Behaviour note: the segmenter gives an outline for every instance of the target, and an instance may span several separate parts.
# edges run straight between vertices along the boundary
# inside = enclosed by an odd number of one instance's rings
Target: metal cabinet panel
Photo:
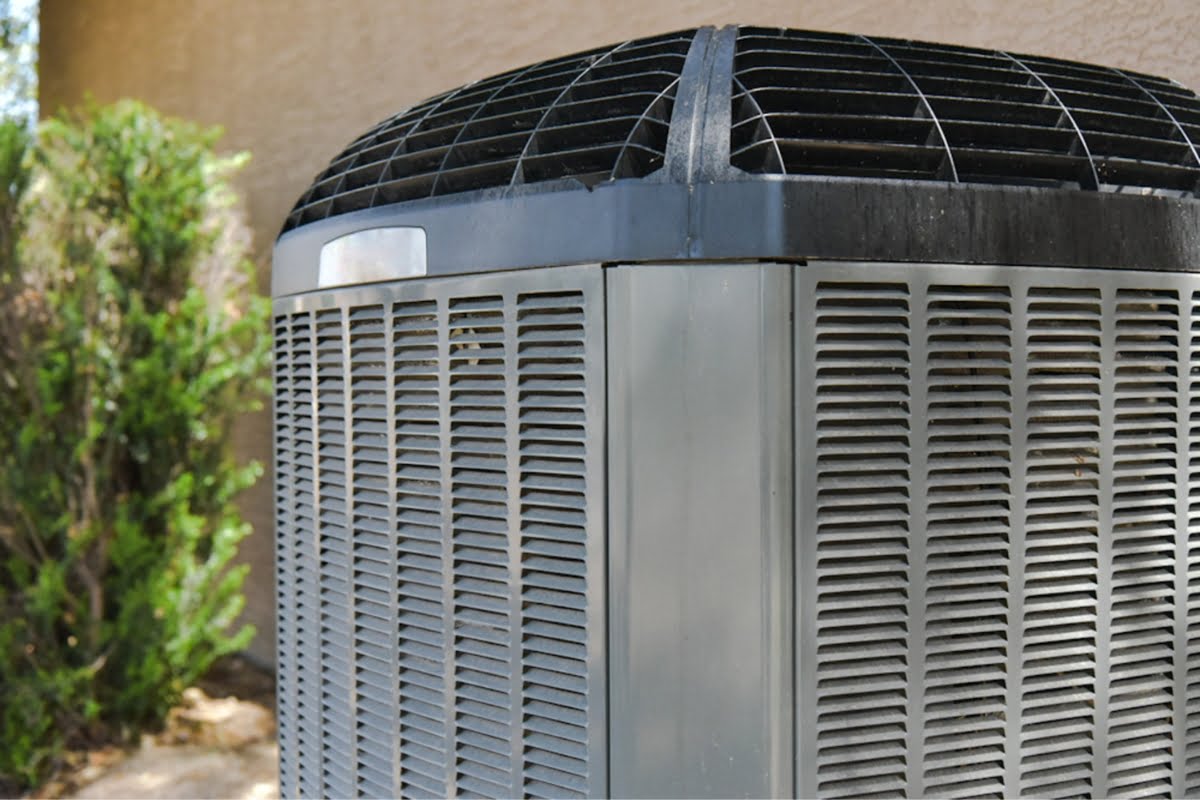
[[[791,266],[764,264],[620,266],[607,270],[610,512],[609,550],[610,790],[615,797],[708,797],[783,796],[792,794],[791,449]]]

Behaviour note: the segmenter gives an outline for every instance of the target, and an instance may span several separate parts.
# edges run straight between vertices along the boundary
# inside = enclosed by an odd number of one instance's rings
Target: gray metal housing
[[[563,182],[464,193],[334,214],[293,227],[278,241],[274,271],[280,774],[284,796],[1036,796],[1190,796],[1200,794],[1200,316],[1200,201],[1185,195],[818,175],[750,175],[730,165],[730,116],[739,30],[697,30],[682,66],[661,170],[586,188]],[[419,226],[427,243],[424,277],[321,288],[321,248],[349,232]]]

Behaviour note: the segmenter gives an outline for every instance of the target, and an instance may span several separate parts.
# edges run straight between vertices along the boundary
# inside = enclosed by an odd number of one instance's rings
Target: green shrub
[[[261,474],[258,464],[239,465],[231,455],[230,432],[234,416],[261,404],[268,356],[266,301],[256,295],[246,233],[227,180],[245,159],[218,157],[213,149],[219,133],[159,115],[142,105],[127,101],[45,121],[31,142],[18,127],[0,128],[0,538],[0,780],[25,787],[45,776],[63,747],[121,737],[160,720],[182,690],[221,655],[244,647],[254,631],[231,628],[242,607],[243,567],[229,567],[247,527],[234,505],[235,497]]]

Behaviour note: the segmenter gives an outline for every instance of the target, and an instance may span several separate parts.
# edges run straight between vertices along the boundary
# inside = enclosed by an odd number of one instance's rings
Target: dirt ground
[[[40,798],[74,798],[92,800],[180,800],[189,799],[272,800],[278,797],[273,681],[270,675],[241,659],[230,659],[219,664],[203,682],[185,691],[181,704],[172,711],[162,733],[144,736],[137,748],[124,749],[112,747],[86,753],[72,754],[67,768],[34,796]]]

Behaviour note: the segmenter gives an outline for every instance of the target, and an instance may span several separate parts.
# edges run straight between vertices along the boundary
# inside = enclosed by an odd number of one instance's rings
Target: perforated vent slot
[[[586,795],[589,777],[587,715],[588,704],[587,547],[587,395],[585,297],[580,291],[519,295],[517,305],[518,393],[523,622],[522,635],[523,737],[525,748],[524,796],[551,798]]]
[[[280,770],[288,796],[563,797],[604,794],[605,733],[596,729],[595,713],[605,694],[603,675],[597,675],[594,638],[603,629],[601,513],[597,507],[603,383],[602,283],[598,266],[522,275],[404,285],[377,303],[292,313],[277,319],[279,585],[281,658],[280,731],[288,751]]]
[[[511,782],[511,750],[513,701],[510,644],[512,637],[509,534],[507,385],[505,364],[510,356],[506,347],[504,298],[493,296],[451,299],[449,306],[449,355],[451,466],[451,511],[453,516],[455,712],[458,789],[479,796],[496,797],[505,794]]]
[[[927,561],[926,572],[924,781],[929,796],[1003,795],[1009,560],[1012,436],[1011,344],[1011,291],[1001,286],[930,285],[926,298],[926,489]]]
[[[351,308],[348,315],[351,431],[350,448],[352,483],[352,575],[355,670],[354,692],[358,700],[355,735],[357,791],[362,796],[389,796],[392,792],[392,741],[394,722],[388,703],[380,700],[392,696],[396,682],[395,641],[391,622],[397,600],[392,579],[394,564],[392,503],[390,491],[391,457],[388,430],[388,352],[382,305]]]
[[[910,497],[909,304],[907,287],[901,284],[855,284],[821,283],[816,290],[816,413],[818,486],[817,493],[817,590],[818,594],[817,769],[820,792],[827,797],[857,797],[904,790],[906,765],[906,658],[909,642],[906,620]]]
[[[1200,155],[1195,147],[1200,101],[1193,93],[1161,79],[1101,67],[966,48],[855,36],[745,27],[739,32],[733,82],[732,164],[748,172],[881,177],[968,182],[1009,183],[1115,190],[1130,188],[1192,193],[1200,186]]]
[[[338,214],[391,203],[474,190],[567,179],[590,185],[606,180],[646,176],[662,166],[671,113],[680,75],[694,30],[620,44],[529,66],[467,85],[426,102],[375,127],[337,156],[293,209],[284,230]]]
[[[298,375],[306,366],[292,359],[292,321],[284,314],[274,319],[274,406],[276,565],[277,574],[295,576],[295,547],[299,532],[310,521],[303,518],[302,509],[298,506],[299,472],[306,457],[311,463],[311,450],[306,454],[297,424],[305,418],[296,414],[292,403]],[[295,582],[280,580],[276,588],[277,615],[276,678],[279,685],[298,695],[298,628],[300,624]],[[299,724],[297,703],[281,698],[276,711],[282,797],[290,797],[296,795],[296,783]]]
[[[1189,366],[1186,383],[1188,402],[1186,406],[1188,445],[1184,454],[1188,461],[1186,539],[1183,544],[1187,568],[1185,588],[1186,596],[1186,648],[1183,657],[1185,671],[1182,682],[1185,688],[1183,725],[1186,733],[1186,795],[1200,795],[1200,658],[1195,654],[1200,654],[1200,290],[1191,293],[1190,317],[1181,334],[1189,339]]]
[[[1171,795],[1172,791],[1172,726],[1176,520],[1176,496],[1179,396],[1179,296],[1172,290],[1121,289],[1117,291],[1113,507],[1112,647],[1109,668],[1110,687],[1109,720],[1110,795],[1117,796]]]
[[[396,565],[398,606],[399,718],[401,793],[407,796],[445,797],[448,793],[446,778],[448,701],[446,678],[446,628],[445,573],[447,566],[443,545],[442,402],[439,320],[436,301],[398,302],[392,306],[392,418],[395,440]]]
[[[295,647],[288,666],[293,676],[291,695],[280,695],[280,718],[285,721],[280,744],[291,738],[295,746],[281,764],[290,760],[291,772],[281,775],[281,784],[306,797],[322,795],[324,782],[320,773],[322,722],[319,578],[314,535],[317,526],[315,464],[317,455],[313,406],[315,394],[314,329],[311,312],[292,314],[286,353],[278,341],[275,352],[288,372],[275,375],[288,386],[287,398],[277,403],[277,414],[287,423],[276,428],[278,468],[291,479],[287,485],[280,483],[278,528],[277,535],[284,560],[281,564],[278,583],[282,601],[290,604],[280,609],[280,619],[290,617],[295,621],[288,629]]]
[[[1021,794],[1031,797],[1091,794],[1096,734],[1099,563],[1101,499],[1102,331],[1102,298],[1099,289],[1036,286],[1029,288],[1025,305],[1027,329],[1025,387],[1027,401],[1024,510],[1023,644],[1021,662]]]
[[[317,399],[316,421],[319,470],[317,481],[317,536],[320,615],[322,768],[325,793],[340,797],[354,794],[352,705],[354,668],[351,661],[354,651],[351,640],[353,590],[350,581],[350,541],[347,513],[347,441],[345,328],[342,309],[317,312],[315,316]]]
[[[1010,268],[998,283],[995,271],[964,267],[871,265],[868,277],[859,265],[809,265],[797,271],[797,362],[805,372],[797,387],[797,475],[809,499],[798,503],[801,580],[815,582],[814,603],[797,606],[802,628],[816,634],[798,642],[800,662],[816,668],[798,684],[802,764],[816,764],[815,775],[800,775],[802,796],[1183,796],[1197,792],[1200,676],[1197,667],[1198,455],[1199,293],[1195,276]]]

